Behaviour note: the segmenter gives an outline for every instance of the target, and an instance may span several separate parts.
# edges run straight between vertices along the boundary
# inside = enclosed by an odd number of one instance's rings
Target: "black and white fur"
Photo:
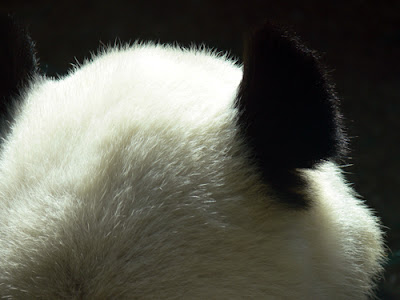
[[[376,218],[345,182],[335,161],[345,144],[336,99],[314,52],[305,47],[296,39],[270,25],[265,25],[252,35],[247,45],[243,69],[227,57],[205,50],[137,43],[132,46],[107,49],[61,79],[48,78],[38,73],[31,41],[10,19],[2,20],[1,42],[0,98],[5,134],[0,157],[0,299],[363,299],[372,295],[375,280],[380,272],[383,255],[382,234]]]

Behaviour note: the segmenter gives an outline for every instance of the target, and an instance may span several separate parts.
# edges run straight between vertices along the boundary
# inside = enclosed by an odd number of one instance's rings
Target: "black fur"
[[[34,44],[24,29],[17,25],[11,16],[2,16],[0,19],[0,121],[0,125],[4,130],[4,125],[12,119],[11,111],[14,104],[12,101],[17,100],[19,95],[29,83],[30,79],[36,74],[38,70],[36,56],[35,58]]]
[[[291,204],[302,207],[308,203],[301,193],[304,188],[304,183],[295,170],[301,168],[312,168],[321,161],[332,159],[341,155],[345,144],[345,140],[337,107],[338,102],[315,53],[301,44],[297,38],[293,37],[270,24],[265,24],[252,35],[245,49],[243,78],[238,92],[237,105],[240,113],[239,118],[239,124],[265,180],[277,193]]]

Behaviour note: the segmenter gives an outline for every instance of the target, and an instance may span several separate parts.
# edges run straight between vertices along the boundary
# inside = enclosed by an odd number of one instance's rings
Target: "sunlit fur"
[[[3,146],[0,163],[0,299],[327,299],[363,299],[372,293],[373,280],[380,270],[380,263],[383,253],[381,232],[376,219],[343,180],[339,168],[332,162],[321,163],[315,170],[305,170],[301,172],[309,184],[304,195],[311,204],[309,209],[293,209],[277,202],[259,177],[237,128],[237,112],[234,102],[242,74],[241,68],[227,58],[202,50],[186,50],[149,44],[109,49],[61,79],[36,78],[24,95],[25,101],[17,110],[16,120]]]

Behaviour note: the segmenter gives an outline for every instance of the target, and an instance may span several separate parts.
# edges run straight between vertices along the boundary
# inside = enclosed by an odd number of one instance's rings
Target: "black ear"
[[[25,30],[15,23],[12,17],[8,16],[2,16],[0,19],[0,117],[2,121],[11,119],[10,112],[11,100],[16,98],[38,71],[33,42],[32,41]]]
[[[237,105],[239,112],[239,124],[242,130],[243,134],[266,181],[277,189],[294,199],[289,201],[304,202],[297,197],[293,198],[293,193],[299,190],[302,183],[300,177],[295,175],[298,168],[311,168],[323,160],[327,160],[339,156],[342,152],[345,141],[337,106],[338,102],[314,51],[310,50],[300,43],[298,39],[278,29],[270,24],[265,24],[252,35],[245,48],[243,78],[238,91]]]

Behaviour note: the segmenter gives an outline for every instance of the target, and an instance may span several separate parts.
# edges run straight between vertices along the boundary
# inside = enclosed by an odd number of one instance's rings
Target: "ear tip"
[[[3,34],[7,33],[10,35],[15,32],[22,32],[26,33],[26,31],[24,27],[20,24],[13,13],[9,13],[5,14],[0,14],[0,28],[3,33]]]
[[[269,20],[267,20],[262,23],[255,26],[248,33],[245,43],[245,58],[250,53],[254,54],[258,52],[268,51],[268,53],[281,52],[290,53],[291,55],[308,57],[312,60],[318,61],[319,57],[318,53],[305,45],[303,41],[299,38],[294,30],[288,27]]]
[[[277,23],[270,20],[265,20],[265,21],[255,26],[252,31],[254,35],[265,35],[273,37],[278,37],[285,36],[288,30],[285,26]]]
[[[11,14],[0,14],[0,45],[4,46],[0,50],[0,61],[2,65],[2,69],[0,71],[0,76],[1,80],[0,85],[0,97],[5,97],[5,99],[9,99],[18,94],[19,90],[29,82],[34,75],[38,73],[38,65],[33,42],[28,33],[27,29],[19,23],[17,19]]]
[[[269,20],[267,20],[262,23],[256,25],[252,27],[249,31],[247,35],[247,43],[254,43],[262,41],[264,42],[281,41],[287,42],[287,37],[290,36],[290,32],[287,28]]]

